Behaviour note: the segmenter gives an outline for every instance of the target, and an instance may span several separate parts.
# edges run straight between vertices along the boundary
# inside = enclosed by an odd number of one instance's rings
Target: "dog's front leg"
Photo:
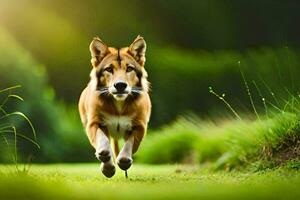
[[[105,163],[106,162],[107,162],[111,159],[112,155],[111,147],[110,145],[110,141],[107,135],[99,128],[98,127],[96,134],[96,149],[95,156],[100,160]]]
[[[132,133],[126,140],[124,145],[122,149],[117,158],[117,162],[119,166],[122,170],[127,170],[132,164],[132,151],[134,143],[134,136]]]
[[[102,173],[107,177],[109,178],[113,176],[114,175],[116,170],[113,161],[112,155],[112,150],[110,145],[110,141],[107,135],[99,128],[97,131],[96,140],[97,147],[96,150],[96,157],[103,162],[101,169]]]
[[[91,143],[94,147],[96,150],[95,154],[98,159],[103,162],[101,169],[102,172],[105,176],[110,178],[114,175],[116,170],[114,164],[113,165],[112,151],[109,138],[104,132],[98,125],[93,125],[95,126],[88,126],[87,129],[87,133]]]
[[[127,136],[125,139],[125,143],[122,149],[117,158],[117,162],[119,166],[122,170],[126,170],[130,168],[132,164],[133,161],[132,156],[137,150],[142,139],[144,135],[145,129],[143,126],[136,126]]]

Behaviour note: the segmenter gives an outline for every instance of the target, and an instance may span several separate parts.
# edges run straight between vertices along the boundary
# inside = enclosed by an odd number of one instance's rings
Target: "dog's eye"
[[[113,73],[113,69],[112,66],[110,66],[104,69],[104,70],[110,73]]]
[[[126,72],[130,72],[134,70],[134,67],[130,65],[128,66],[127,67]]]

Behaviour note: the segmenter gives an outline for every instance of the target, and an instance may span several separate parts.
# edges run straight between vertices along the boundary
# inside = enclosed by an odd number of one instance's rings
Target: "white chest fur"
[[[105,115],[104,118],[104,124],[107,126],[109,133],[113,138],[118,139],[124,136],[124,135],[126,131],[130,131],[132,128],[132,118],[128,116],[123,116],[109,115]]]

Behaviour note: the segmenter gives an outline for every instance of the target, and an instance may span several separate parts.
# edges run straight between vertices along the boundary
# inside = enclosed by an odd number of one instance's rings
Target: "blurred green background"
[[[152,87],[151,96],[153,104],[153,111],[149,129],[157,129],[174,120],[179,116],[188,113],[194,113],[202,118],[223,117],[231,115],[223,104],[214,96],[209,94],[208,87],[212,87],[221,94],[225,92],[227,100],[231,102],[239,112],[248,113],[250,107],[240,71],[243,71],[248,81],[258,110],[263,111],[260,95],[252,83],[253,79],[266,98],[272,99],[269,88],[279,96],[287,95],[285,87],[292,93],[297,94],[300,81],[297,77],[300,72],[300,61],[299,56],[300,36],[300,2],[292,0],[239,1],[235,0],[176,0],[156,1],[146,0],[114,1],[92,0],[87,1],[53,0],[0,0],[0,88],[21,84],[22,88],[17,91],[26,101],[19,105],[13,101],[7,105],[7,110],[15,108],[27,114],[35,126],[41,148],[40,150],[25,142],[20,142],[20,154],[26,156],[31,153],[35,162],[81,162],[94,160],[93,151],[88,142],[80,122],[77,110],[77,104],[80,93],[89,80],[90,62],[89,44],[94,36],[98,36],[109,45],[119,47],[128,46],[139,33],[144,37],[148,45],[146,67]],[[17,125],[22,132],[29,132],[28,126],[20,121]],[[9,159],[2,155],[1,161],[5,162]]]

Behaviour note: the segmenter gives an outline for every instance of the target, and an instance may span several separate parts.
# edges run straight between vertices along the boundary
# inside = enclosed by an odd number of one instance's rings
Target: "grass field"
[[[262,117],[259,119],[229,120],[225,120],[218,122],[208,121],[204,121],[194,117],[184,118],[180,118],[175,122],[147,136],[137,154],[137,160],[143,163],[150,164],[183,163],[209,164],[211,168],[218,170],[226,170],[244,168],[250,168],[257,171],[285,165],[287,163],[292,163],[296,168],[300,169],[300,116],[298,112],[290,112],[282,111],[281,113],[266,117]]]
[[[112,179],[107,179],[101,175],[98,164],[57,164],[53,165],[32,165],[28,174],[16,174],[12,166],[1,165],[0,188],[0,195],[1,199],[111,199],[193,199],[197,198],[210,199],[300,199],[300,193],[299,187],[300,183],[300,171],[284,168],[279,168],[272,170],[266,170],[255,173],[231,171],[232,172],[211,172],[205,169],[197,166],[185,165],[134,165],[130,170],[128,179],[125,178],[122,171],[118,170],[116,174]]]

